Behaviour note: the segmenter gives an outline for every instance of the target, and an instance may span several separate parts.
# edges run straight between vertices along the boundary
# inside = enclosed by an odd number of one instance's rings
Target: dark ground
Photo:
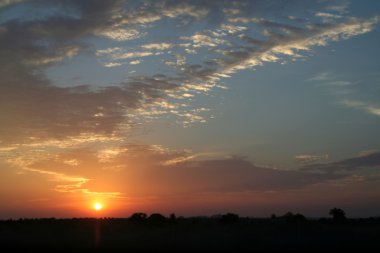
[[[283,217],[267,219],[253,218],[239,218],[235,216],[231,216],[184,218],[167,218],[157,215],[154,219],[143,217],[121,219],[117,218],[43,219],[25,219],[0,221],[0,249],[15,250],[37,250],[46,249],[50,251],[96,250],[131,252],[142,251],[172,251],[181,252],[188,251],[197,252],[218,251],[281,252],[353,252],[379,252],[380,248],[380,218],[354,219],[348,219],[341,221],[335,221],[331,219],[321,219],[315,220],[293,217]]]

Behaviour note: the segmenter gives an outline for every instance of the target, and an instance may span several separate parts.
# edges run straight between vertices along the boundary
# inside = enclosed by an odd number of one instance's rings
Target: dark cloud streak
[[[365,169],[375,169],[380,167],[380,153],[372,153],[367,155],[351,158],[340,161],[322,164],[313,164],[302,167],[302,171],[316,172],[331,173],[335,173],[340,172],[347,173],[359,171]]]

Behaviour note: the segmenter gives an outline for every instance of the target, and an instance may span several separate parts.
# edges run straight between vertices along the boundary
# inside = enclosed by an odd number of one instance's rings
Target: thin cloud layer
[[[345,160],[334,162],[323,164],[313,164],[304,166],[302,169],[304,171],[321,172],[326,173],[349,173],[362,170],[369,169],[375,170],[379,168],[380,164],[380,152],[371,152],[369,153],[361,153],[361,155],[357,157],[351,158]]]
[[[378,98],[379,92],[376,88],[376,78],[371,77],[369,78],[370,82],[364,84],[362,79],[354,80],[347,80],[347,78],[341,78],[338,74],[334,74],[329,72],[322,72],[307,80],[308,81],[312,82],[318,86],[327,88],[333,96],[337,97],[338,104],[348,108],[353,108],[365,112],[374,116],[380,116],[380,105],[378,102]],[[367,89],[359,89],[363,86],[367,86]],[[362,77],[363,79],[366,77]]]
[[[113,184],[114,193],[104,192],[104,195],[118,197],[122,196],[131,197],[141,197],[147,195],[153,195],[160,196],[164,195],[241,192],[258,191],[282,191],[299,189],[320,183],[325,183],[331,180],[341,179],[343,176],[336,175],[316,174],[304,172],[279,170],[257,166],[246,160],[238,157],[200,160],[195,159],[196,155],[187,151],[174,152],[159,146],[136,145],[132,144],[117,147],[105,147],[97,151],[92,149],[76,149],[51,155],[41,154],[37,157],[31,156],[22,158],[16,156],[6,161],[24,173],[35,173],[45,175],[58,182],[56,186],[49,190],[70,193],[82,193],[89,194],[98,190],[100,181]],[[75,176],[79,167],[82,177]],[[48,171],[40,168],[53,168]]]

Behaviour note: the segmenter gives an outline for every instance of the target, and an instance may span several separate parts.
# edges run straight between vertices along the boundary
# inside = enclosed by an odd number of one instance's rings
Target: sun
[[[101,203],[97,202],[98,203],[94,203],[93,208],[98,211],[102,209],[103,207],[103,205]]]

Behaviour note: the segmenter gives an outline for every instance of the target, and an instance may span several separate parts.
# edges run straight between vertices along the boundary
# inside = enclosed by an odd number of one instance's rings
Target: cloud
[[[353,19],[337,24],[332,24],[324,26],[314,25],[308,25],[305,28],[293,27],[272,22],[267,22],[260,19],[260,23],[266,27],[270,26],[273,27],[277,26],[285,31],[287,33],[283,34],[272,32],[267,33],[267,42],[255,40],[249,37],[243,37],[248,43],[255,47],[249,48],[245,48],[241,51],[233,51],[235,50],[224,51],[224,53],[229,59],[223,61],[224,71],[225,72],[229,73],[239,69],[243,69],[259,65],[266,61],[278,61],[280,55],[293,56],[298,56],[297,51],[308,51],[313,46],[317,46],[326,45],[330,41],[335,41],[341,38],[346,38],[370,31],[378,21],[377,17],[370,20],[365,20]]]
[[[79,191],[83,190],[81,188],[85,183],[89,181],[90,180],[82,177],[78,177],[68,176],[64,174],[46,170],[36,169],[24,167],[23,169],[24,171],[33,172],[41,174],[46,175],[52,178],[53,181],[57,181],[60,183],[56,186],[55,190],[59,192],[70,192]]]
[[[341,75],[334,74],[329,72],[322,72],[306,80],[314,82],[319,86],[323,86],[328,88],[329,92],[337,98],[339,104],[344,106],[348,108],[352,108],[357,109],[376,116],[380,116],[380,107],[375,99],[376,99],[377,92],[371,89],[371,94],[364,89],[359,89],[366,84],[363,84],[363,80],[352,80],[348,74],[344,77]],[[355,98],[360,96],[360,99]]]
[[[110,28],[110,30],[105,30],[100,32],[99,34],[114,40],[121,41],[126,41],[136,39],[146,35],[146,33],[142,33],[137,30],[133,29],[128,29],[130,30],[119,28]]]
[[[380,106],[374,105],[373,105],[369,102],[365,102],[354,100],[342,100],[341,103],[342,104],[348,107],[358,109],[365,111],[370,114],[377,116],[380,116]]]
[[[329,159],[329,155],[328,154],[322,155],[314,155],[305,154],[301,155],[296,155],[295,158],[298,161],[302,163],[308,163],[315,162],[321,160],[327,160]]]
[[[108,62],[110,63],[105,63],[104,66],[109,68],[112,67],[117,67],[122,66],[122,64],[117,62]]]
[[[380,151],[376,149],[371,149],[369,150],[365,150],[361,151],[358,153],[358,157],[360,157],[364,156],[364,157],[372,154],[377,153]]]
[[[326,81],[330,81],[335,80],[335,76],[334,76],[329,72],[322,72],[320,73],[319,73],[311,78],[308,79],[308,81],[319,81],[323,82]]]
[[[130,64],[133,65],[137,65],[141,63],[143,61],[139,60],[133,60],[135,61],[131,61]]]
[[[155,54],[155,53],[148,51],[143,51],[131,52],[127,50],[124,50],[118,47],[114,48],[101,49],[96,51],[96,55],[101,56],[106,56],[112,60],[119,60],[132,58],[136,58],[150,56]]]
[[[339,19],[343,17],[343,16],[335,14],[324,12],[318,12],[314,15],[321,18],[322,18],[323,22],[327,22],[326,23],[334,21],[335,19]]]
[[[5,7],[11,5],[12,5],[23,2],[24,1],[26,0],[0,0],[0,8]]]
[[[228,44],[228,42],[222,39],[216,38],[211,37],[203,34],[196,34],[189,37],[183,36],[185,37],[181,37],[182,40],[187,40],[192,42],[193,44],[191,45],[195,48],[204,47],[215,47],[222,44]]]
[[[359,171],[365,169],[377,169],[380,165],[380,152],[369,152],[371,153],[361,154],[360,156],[340,161],[322,164],[315,164],[307,165],[302,168],[303,171],[308,171],[328,173],[349,173],[355,171]]]
[[[173,171],[182,170],[175,174],[176,180],[183,183],[184,180],[188,180],[191,182],[197,182],[194,186],[186,185],[190,188],[194,187],[198,190],[209,191],[233,192],[238,191],[261,191],[298,189],[310,185],[324,181],[330,180],[333,178],[325,177],[320,177],[314,174],[300,173],[292,171],[284,171],[260,167],[254,165],[249,162],[239,158],[229,158],[231,159],[209,160],[180,163],[182,164],[173,167]]]
[[[221,27],[221,31],[225,31],[230,34],[234,34],[245,31],[249,28],[242,26],[238,26],[230,24],[222,24]]]
[[[139,145],[126,143],[117,147],[110,145],[101,149],[91,148],[76,148],[61,150],[54,154],[40,153],[39,157],[33,159],[33,153],[28,157],[26,152],[23,157],[18,157],[14,159],[8,159],[8,163],[25,172],[42,174],[46,176],[56,184],[51,189],[63,193],[91,194],[95,192],[99,194],[132,197],[161,196],[165,195],[213,193],[217,194],[233,192],[268,191],[282,191],[300,189],[316,184],[342,178],[340,175],[325,175],[296,171],[289,171],[257,166],[241,157],[235,157],[210,159],[206,157],[202,160],[196,160],[203,155],[194,154],[190,151],[173,151],[158,145]],[[98,186],[107,186],[107,192]],[[81,166],[81,171],[76,170],[76,166]],[[70,176],[77,173],[81,176]]]
[[[173,47],[173,44],[164,42],[162,43],[154,43],[142,45],[141,47],[146,49],[163,50],[168,49]]]

